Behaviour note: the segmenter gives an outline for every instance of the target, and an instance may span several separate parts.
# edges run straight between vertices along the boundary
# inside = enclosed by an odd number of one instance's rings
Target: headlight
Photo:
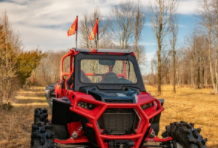
[[[153,106],[153,105],[152,101],[151,103],[145,104],[140,107],[144,110]]]
[[[95,107],[95,105],[88,103],[80,101],[79,100],[78,106],[86,109],[93,110]]]

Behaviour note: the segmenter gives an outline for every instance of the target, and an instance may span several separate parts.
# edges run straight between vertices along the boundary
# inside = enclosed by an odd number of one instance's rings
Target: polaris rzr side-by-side
[[[151,147],[170,148],[206,148],[206,140],[200,134],[201,128],[194,128],[194,124],[183,121],[171,123],[169,126],[166,126],[166,130],[162,135],[163,138],[158,138],[160,117],[163,110],[164,99],[158,99],[154,98],[146,91],[137,61],[136,57],[131,50],[99,49],[71,49],[69,53],[64,56],[61,61],[61,66],[60,81],[47,87],[46,88],[46,97],[52,110],[52,114],[51,121],[48,120],[48,114],[46,109],[36,108],[34,116],[34,124],[32,125],[31,144],[31,148],[58,148],[62,147],[83,148],[147,148]],[[70,58],[69,72],[63,72],[63,63],[66,57]],[[157,142],[157,145],[150,145],[150,142]]]

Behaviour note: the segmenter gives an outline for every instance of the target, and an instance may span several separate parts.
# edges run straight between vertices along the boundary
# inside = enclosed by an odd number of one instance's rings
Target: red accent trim
[[[134,53],[132,51],[130,54],[135,57],[136,57]]]
[[[126,53],[108,53],[108,55],[124,55]]]
[[[106,74],[100,74],[90,73],[86,73],[87,76],[104,76]]]
[[[93,128],[93,125],[89,123],[86,124],[86,125],[91,128]]]
[[[60,80],[63,81],[63,77],[65,76],[69,76],[72,71],[72,66],[71,68],[72,64],[72,59],[74,56],[74,50],[70,50],[70,52],[69,52],[65,55],[62,57],[60,67],[60,72],[61,70],[60,76]],[[63,63],[66,57],[68,57],[69,55],[71,57],[70,60],[71,58],[70,62],[70,66],[71,64],[69,71],[71,72],[69,73],[65,73],[63,70]]]
[[[159,142],[165,142],[173,140],[173,138],[171,137],[163,138],[155,137],[153,138],[146,138],[145,141]]]
[[[89,48],[91,52],[97,52],[97,50],[92,48]]]
[[[89,142],[87,138],[84,136],[83,137],[75,139],[68,138],[70,139],[64,140],[54,139],[55,144],[56,143],[65,144],[80,143],[88,143]]]

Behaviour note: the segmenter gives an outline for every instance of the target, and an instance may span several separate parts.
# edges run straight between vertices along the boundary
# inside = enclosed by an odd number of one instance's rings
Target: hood
[[[92,95],[96,100],[109,103],[136,103],[138,100],[138,94],[139,94],[137,90],[133,88],[126,88],[123,90],[100,90],[96,87],[94,86],[92,87],[83,87],[80,91],[87,94]]]

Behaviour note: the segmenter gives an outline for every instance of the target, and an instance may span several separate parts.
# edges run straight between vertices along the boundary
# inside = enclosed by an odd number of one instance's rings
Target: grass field
[[[31,124],[32,126],[33,121],[34,109],[38,107],[43,108],[48,108],[48,105],[44,96],[44,87],[35,87],[35,88],[24,91],[25,90],[20,90],[15,98],[15,101],[13,105],[14,106],[11,111],[4,111],[0,108],[0,148],[29,148],[30,146]]]
[[[165,110],[162,114],[161,119],[161,128],[160,134],[165,130],[165,126],[172,122],[184,120],[183,121],[191,122],[195,123],[195,127],[199,127],[202,128],[201,134],[209,140],[207,144],[209,148],[218,148],[218,100],[218,96],[212,95],[212,89],[202,89],[198,90],[196,89],[183,87],[178,89],[176,94],[171,94],[172,86],[163,86],[162,88],[163,92],[161,96],[157,96],[156,87],[146,85],[147,91],[151,93],[154,97],[159,98],[165,98],[165,105],[164,103]],[[7,112],[0,109],[0,148],[28,148],[30,145],[30,140],[31,126],[33,122],[33,113],[35,108],[40,107],[44,108],[48,108],[46,100],[44,96],[44,87],[37,87],[27,90],[20,90],[15,98],[14,106],[12,110]]]
[[[187,87],[179,88],[177,89],[177,93],[175,94],[172,93],[172,86],[163,86],[162,89],[162,95],[158,96],[157,93],[157,88],[153,86],[146,85],[146,90],[152,94],[155,98],[164,98],[165,100],[164,107],[165,109],[161,116],[161,120],[160,125],[161,129],[160,134],[165,131],[165,126],[172,122],[181,121],[185,121],[195,123],[195,127],[200,128],[201,128],[201,134],[202,134],[204,138],[208,138],[208,140],[207,145],[211,148],[218,148],[218,95],[213,95],[213,90],[211,89],[195,89]]]

